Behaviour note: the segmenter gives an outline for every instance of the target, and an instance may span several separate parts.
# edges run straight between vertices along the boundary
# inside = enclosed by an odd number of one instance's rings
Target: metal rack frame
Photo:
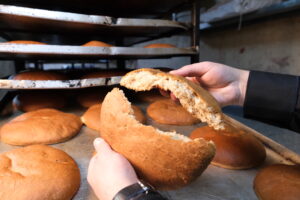
[[[174,7],[170,7],[167,11],[155,13],[153,13],[149,19],[162,19],[160,18],[168,19],[172,19],[172,14],[175,12],[179,12],[185,10],[189,10],[191,13],[191,25],[187,31],[190,35],[191,41],[191,46],[198,52],[199,46],[199,6],[199,0],[177,0],[177,2],[182,2]],[[126,43],[124,39],[128,36],[118,37],[115,44],[118,46],[132,46],[132,45],[160,38],[175,35],[184,31],[175,29],[174,30],[161,33],[154,35],[150,35],[142,39],[138,39],[132,43]],[[33,33],[24,32],[20,30],[16,30],[10,29],[11,30],[6,30],[2,27],[0,31],[0,35],[5,38],[9,40],[15,40],[17,36],[19,40],[21,38],[24,36],[30,35]],[[31,1],[33,6],[39,5],[38,1],[33,0],[29,1],[17,0],[12,1],[5,1],[0,3],[5,3],[12,4],[18,6],[24,6],[31,5],[30,3]],[[25,65],[25,59],[21,59],[15,60],[15,66],[16,72],[23,70]],[[189,56],[192,64],[199,61],[199,53],[192,53],[194,54],[188,54],[183,56]],[[125,62],[127,58],[117,57],[116,59],[118,68],[125,68]],[[38,8],[52,8],[53,5],[50,0],[48,6],[38,6]],[[12,96],[10,92],[3,99],[8,99]],[[41,67],[39,64],[35,66],[39,68]],[[68,34],[63,36],[68,38]],[[62,0],[62,2],[66,1],[70,0]],[[41,63],[37,61],[34,63]],[[135,35],[127,37],[133,37]],[[112,57],[107,59],[113,59]],[[87,58],[82,58],[85,60]],[[88,1],[94,1],[90,0]]]

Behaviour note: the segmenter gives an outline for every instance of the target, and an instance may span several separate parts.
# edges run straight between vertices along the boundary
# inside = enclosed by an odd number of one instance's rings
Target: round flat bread
[[[173,101],[170,99],[166,99],[164,100],[160,100],[153,103],[148,106],[147,110],[147,114],[155,121],[161,124],[176,125],[191,125],[199,122],[199,120],[191,115],[190,113],[185,110],[182,106],[177,104]]]
[[[254,183],[254,189],[256,194],[260,200],[299,200],[300,196],[300,165],[294,165],[274,164],[276,165],[271,165],[264,168],[258,172],[255,178]]]
[[[175,48],[177,47],[171,44],[160,43],[156,43],[154,44],[150,44],[143,47],[146,48]]]
[[[107,43],[99,41],[93,40],[95,41],[91,41],[84,44],[81,46],[90,47],[112,47],[114,46]]]
[[[39,42],[35,41],[19,40],[15,40],[15,41],[2,42],[2,44],[29,44],[42,45],[46,45],[46,43]]]
[[[102,104],[100,125],[101,127],[101,137],[110,144],[113,149],[120,153],[128,159],[135,169],[140,178],[146,181],[158,189],[176,189],[187,185],[196,179],[205,169],[213,158],[215,151],[214,144],[203,139],[197,139],[193,140],[175,132],[166,132],[156,129],[152,126],[147,126],[139,123],[133,115],[132,107],[121,90],[116,88],[107,94]]]
[[[96,104],[92,106],[83,114],[83,115],[81,118],[82,122],[88,127],[94,130],[99,131],[100,131],[100,118],[101,108],[101,104]],[[133,110],[136,118],[140,123],[144,123],[146,122],[146,118],[139,107],[132,105]]]
[[[64,75],[59,73],[48,71],[24,71],[12,76],[11,79],[16,80],[65,80],[68,78]]]
[[[78,134],[81,128],[82,123],[79,117],[73,114],[66,113],[53,109],[42,109],[34,111],[25,113],[13,119],[7,123],[2,126],[0,130],[0,137],[2,142],[13,145],[20,145],[43,144],[52,144],[66,141]]]
[[[106,78],[110,77],[121,76],[125,75],[128,71],[126,70],[121,70],[115,69],[117,70],[104,70],[100,71],[90,72],[82,76],[81,79],[96,78]]]
[[[197,138],[203,138],[209,141],[213,141],[216,146],[216,154],[211,164],[224,168],[231,169],[245,169],[254,167],[258,166],[263,163],[266,157],[266,152],[263,144],[259,141],[253,136],[241,130],[235,128],[228,125],[224,130],[215,130],[209,126],[205,126],[195,129],[191,134],[190,138],[194,139]]]
[[[62,93],[55,91],[26,91],[26,92],[16,95],[14,99],[13,100],[13,104],[17,109],[21,111],[26,112],[32,111],[45,108],[50,108],[59,109],[63,108],[66,104],[66,98]]]
[[[160,94],[161,93],[157,90],[159,89],[153,89],[149,91],[146,91],[136,92],[135,96],[138,100],[150,103],[160,100],[168,99],[168,98]]]
[[[17,149],[0,154],[0,200],[69,200],[75,195],[80,185],[80,172],[78,166],[72,158],[64,152],[55,148],[44,145],[34,145]]]

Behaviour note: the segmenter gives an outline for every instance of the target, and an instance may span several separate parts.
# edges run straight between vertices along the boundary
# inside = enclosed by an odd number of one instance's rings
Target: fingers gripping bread
[[[211,127],[212,127],[216,130],[221,130],[225,128],[222,111],[220,107],[216,100],[205,90],[201,87],[183,77],[178,76],[167,73],[161,72],[160,70],[150,69],[140,69],[129,72],[121,79],[121,85],[133,90],[138,91],[143,91],[150,90],[154,88],[158,87],[164,90],[171,91],[179,100],[182,106],[190,113],[194,116],[202,121],[207,123]]]

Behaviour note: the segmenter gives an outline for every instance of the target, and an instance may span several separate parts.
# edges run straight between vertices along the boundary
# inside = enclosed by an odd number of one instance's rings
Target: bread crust
[[[156,43],[154,44],[150,44],[143,47],[145,48],[176,48],[176,46],[171,44],[161,43]]]
[[[112,47],[114,46],[107,43],[99,41],[94,40],[89,42],[88,42],[82,45],[82,46],[91,47]]]
[[[256,194],[260,200],[298,200],[300,196],[300,165],[294,165],[274,164],[276,165],[271,165],[264,168],[258,172],[254,180],[254,189]]]
[[[87,111],[82,115],[81,120],[87,127],[97,131],[100,131],[100,122],[101,104],[96,104],[87,109]],[[146,118],[139,107],[132,105],[133,110],[136,118],[140,123],[144,123],[146,122]]]
[[[11,79],[16,80],[66,80],[68,79],[65,75],[54,72],[48,71],[39,71],[35,70],[37,71],[24,71],[17,74],[11,77]]]
[[[48,200],[69,200],[75,195],[79,188],[80,184],[80,172],[78,166],[72,158],[64,152],[55,148],[44,145],[33,145],[27,147],[16,149],[0,154],[0,200],[42,200],[40,199]]]
[[[90,72],[82,76],[81,79],[96,78],[104,78],[118,76],[122,76],[124,75],[129,71],[125,70],[104,70],[100,71]]]
[[[198,85],[188,80],[183,77],[167,73],[162,72],[158,70],[146,68],[132,71],[123,76],[120,83],[123,86],[136,91],[145,91],[150,90],[157,87],[167,91],[171,91],[179,100],[182,106],[189,112],[198,119],[203,122],[207,122],[209,126],[210,126],[217,130],[224,129],[225,125],[224,122],[224,118],[220,107],[218,103],[208,92]]]
[[[21,111],[26,112],[32,111],[45,108],[50,108],[59,109],[63,108],[66,104],[66,97],[58,92],[52,91],[27,91],[19,94],[14,97],[13,102],[14,107]]]
[[[78,134],[81,128],[82,123],[79,117],[73,114],[66,113],[53,109],[42,109],[38,110],[25,113],[13,119],[7,123],[2,126],[0,130],[0,138],[2,142],[12,145],[22,145],[20,146],[35,144],[52,144],[66,141]]]
[[[3,43],[8,44],[29,44],[42,45],[46,45],[46,43],[39,42],[35,41],[19,40],[14,40],[16,41],[12,41],[2,42],[3,45]]]
[[[249,134],[231,126],[227,125],[225,130],[221,130],[217,131],[210,127],[206,126],[201,127],[196,129],[191,133],[190,138],[194,139],[197,138],[203,138],[209,141],[213,141],[216,146],[216,154],[211,164],[224,168],[231,169],[246,169],[255,167],[261,165],[264,161],[266,157],[266,152],[264,147],[262,143],[253,136]]]
[[[100,120],[101,104],[95,104],[87,109],[85,113],[81,116],[81,120],[87,127],[96,131],[100,131]]]
[[[159,100],[154,102],[148,106],[147,111],[148,116],[152,118],[155,121],[161,124],[176,125],[192,125],[200,122],[198,119],[194,117],[188,112],[180,105],[174,102],[173,100],[169,99],[165,99],[163,100]]]
[[[182,187],[194,181],[206,168],[214,156],[215,150],[214,144],[201,139],[191,140],[183,136],[172,133],[168,133],[158,130],[153,127],[140,124],[133,115],[133,111],[123,92],[116,88],[105,97],[102,104],[101,115],[101,135],[111,146],[114,150],[124,155],[134,167],[140,178],[148,182],[158,189],[173,189]]]
[[[136,92],[134,95],[136,99],[137,97],[137,100],[150,103],[154,102],[159,100],[168,99],[167,97],[161,95],[159,91],[157,89],[153,89],[149,91],[144,91]]]

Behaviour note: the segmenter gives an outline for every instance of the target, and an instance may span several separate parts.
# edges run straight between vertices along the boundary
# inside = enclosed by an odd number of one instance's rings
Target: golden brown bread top
[[[84,44],[81,46],[92,47],[94,46],[95,47],[112,47],[114,46],[107,43],[99,41],[93,40],[95,41],[91,41]]]
[[[184,109],[181,105],[174,102],[173,100],[169,99],[165,99],[163,100],[159,100],[152,103],[147,107],[147,112],[148,116],[152,118],[155,121],[161,124],[178,125],[191,125],[199,122],[199,120],[191,115],[191,114]]]
[[[266,152],[264,147],[262,143],[253,136],[249,134],[231,126],[227,125],[225,130],[214,130],[213,128],[206,126],[201,127],[196,129],[191,133],[190,138],[194,139],[197,138],[203,138],[209,141],[213,141],[216,146],[216,154],[211,164],[225,168],[232,169],[245,169],[254,167],[258,166],[264,162],[266,156]]]
[[[20,72],[20,73],[13,76],[12,79],[17,80],[65,80],[68,78],[65,75],[54,72],[48,71],[23,71],[25,72]]]
[[[255,178],[254,183],[254,189],[257,195],[260,200],[299,200],[300,194],[300,165],[294,165],[274,164],[276,165],[271,165],[264,168],[258,172]]]
[[[77,134],[81,130],[82,123],[79,117],[73,114],[66,113],[53,109],[42,109],[34,111],[28,112],[18,116],[2,126],[0,130],[0,138],[2,142],[13,145],[20,145],[43,144],[51,144],[65,141],[71,138]]]
[[[52,108],[59,109],[63,108],[66,104],[66,98],[61,92],[57,91],[44,91],[37,90],[39,91],[27,91],[19,94],[15,96],[13,100],[13,104],[17,109],[21,111],[26,112],[32,111],[44,108]]]
[[[124,75],[129,71],[125,70],[105,70],[101,71],[93,72],[88,73],[81,77],[81,79],[96,78],[104,78],[118,76],[122,76]]]
[[[95,104],[88,108],[85,113],[81,116],[81,120],[87,127],[97,131],[100,131],[100,120],[101,104]]]
[[[164,132],[154,128],[153,126],[147,126],[140,123],[135,119],[131,106],[121,90],[116,88],[107,94],[102,104],[100,125],[101,127],[101,137],[107,141],[114,150],[124,155],[134,167],[140,178],[148,182],[159,189],[173,189],[182,187],[194,181],[206,168],[214,156],[215,149],[213,143],[200,139],[192,140],[182,135],[177,134],[174,132]]]
[[[33,145],[27,147],[16,149],[0,154],[0,200],[23,200],[27,199],[34,200],[48,199],[55,200],[68,200],[72,198],[80,187],[80,172],[74,160],[64,152],[52,147],[44,145]]]
[[[42,45],[46,45],[46,43],[39,42],[35,41],[19,40],[15,40],[15,41],[2,42],[2,44],[29,44]]]
[[[87,110],[83,115],[81,118],[82,122],[88,127],[94,130],[99,131],[100,131],[100,122],[101,104],[95,104],[87,109]],[[144,123],[146,122],[146,118],[139,107],[132,105],[132,108],[134,112],[134,114],[136,118],[140,123]]]
[[[171,44],[160,43],[156,43],[154,44],[150,44],[143,47],[146,48],[175,48],[177,47]]]
[[[136,91],[145,91],[150,90],[157,87],[167,91],[171,91],[179,100],[182,106],[190,113],[201,121],[206,123],[210,126],[217,130],[220,129],[224,129],[225,124],[224,123],[223,114],[220,107],[218,103],[208,92],[198,85],[186,79],[186,78],[167,73],[162,72],[158,70],[146,68],[132,71],[123,76],[120,83],[123,86]]]

